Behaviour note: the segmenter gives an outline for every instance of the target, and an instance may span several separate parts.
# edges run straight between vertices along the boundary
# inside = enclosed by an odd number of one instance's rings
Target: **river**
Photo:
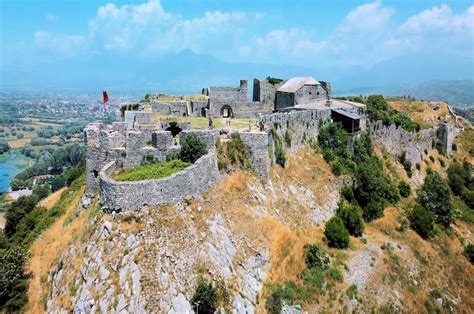
[[[29,158],[25,157],[19,150],[11,150],[7,152],[0,155],[0,193],[6,192],[9,188],[13,177],[28,167],[29,162]]]

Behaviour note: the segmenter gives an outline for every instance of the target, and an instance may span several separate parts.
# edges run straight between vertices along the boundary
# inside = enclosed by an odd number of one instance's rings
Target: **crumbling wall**
[[[270,144],[272,140],[271,135],[265,132],[240,132],[239,134],[241,139],[247,147],[249,153],[249,157],[253,167],[258,175],[264,180],[268,180],[271,165],[272,161],[269,155]]]
[[[454,125],[446,123],[442,123],[439,127],[437,132],[438,138],[440,142],[442,151],[449,156],[452,152],[452,144],[453,144],[456,133],[456,129]]]
[[[263,103],[273,109],[275,105],[275,100],[277,89],[287,81],[283,81],[277,84],[272,84],[266,79],[254,79],[253,98],[253,102],[259,102]]]
[[[92,123],[87,125],[84,130],[86,165],[86,194],[91,195],[98,191],[99,181],[99,173],[103,166],[110,161],[120,158],[120,150],[124,149],[119,147],[124,145],[125,140],[122,134],[110,131],[104,123]]]
[[[116,167],[116,163],[112,161],[105,165],[100,174],[100,202],[103,210],[110,212],[114,211],[141,210],[149,207],[167,204],[174,204],[186,199],[200,197],[207,189],[218,181],[220,176],[217,164],[216,154],[212,152],[200,158],[192,166],[170,176],[162,179],[148,180],[129,182],[121,182],[113,180],[111,176]]]
[[[152,112],[136,111],[125,111],[124,114],[124,120],[127,129],[132,129],[141,125],[151,124],[152,122]]]
[[[382,121],[378,121],[370,124],[371,133],[375,142],[384,146],[387,151],[391,154],[397,156],[401,154],[405,151],[406,153],[406,158],[411,161],[413,165],[420,163],[425,149],[428,150],[433,148],[432,143],[438,141],[437,131],[438,127],[435,127],[417,132],[408,132],[400,126],[397,127],[395,124],[388,125],[384,125]]]
[[[302,148],[312,140],[316,140],[319,133],[319,127],[322,120],[330,120],[330,109],[327,110],[308,110],[284,112],[267,115],[262,116],[267,130],[273,130],[272,132],[277,135],[278,139],[274,138],[273,140],[280,140],[288,151],[295,151]],[[287,131],[292,143],[288,146],[285,140],[285,135]]]
[[[205,143],[208,150],[215,150],[215,146],[217,139],[219,136],[219,132],[216,130],[207,129],[205,130],[183,130],[179,135],[180,141],[191,134],[194,134],[198,136]]]
[[[159,101],[155,102],[151,103],[152,112],[164,115],[177,115],[181,116],[186,115],[188,102],[186,101],[180,101],[164,102]]]

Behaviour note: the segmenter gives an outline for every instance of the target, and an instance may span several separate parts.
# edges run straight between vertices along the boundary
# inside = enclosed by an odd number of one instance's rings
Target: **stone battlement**
[[[117,167],[117,163],[113,161],[106,164],[100,172],[100,201],[103,210],[110,212],[114,211],[119,212],[125,210],[139,210],[152,206],[157,206],[167,204],[174,204],[188,198],[197,197],[201,196],[207,189],[218,181],[220,176],[217,164],[216,154],[211,152],[197,160],[192,166],[165,178],[128,182],[120,182],[112,179],[112,174]]]

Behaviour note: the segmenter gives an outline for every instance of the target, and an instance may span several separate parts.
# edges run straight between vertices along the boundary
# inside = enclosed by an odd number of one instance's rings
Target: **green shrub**
[[[231,134],[231,138],[227,145],[227,155],[230,163],[241,168],[246,169],[251,169],[251,164],[249,156],[248,150],[245,144],[242,140],[238,132],[236,132]]]
[[[474,210],[474,190],[472,190],[465,188],[461,194],[461,198],[464,202],[470,209]]]
[[[404,181],[400,181],[398,187],[399,191],[401,196],[405,198],[409,196],[410,196],[411,192],[411,188],[409,184],[408,183]]]
[[[208,152],[205,144],[199,136],[194,133],[191,133],[181,139],[180,144],[181,147],[180,152],[180,159],[185,162],[189,163],[193,163]]]
[[[290,133],[288,129],[286,129],[285,132],[284,139],[287,146],[288,147],[292,146],[291,145],[291,141],[292,141]]]
[[[344,169],[344,167],[340,160],[341,159],[336,159],[331,162],[330,163],[332,171],[335,176],[339,176],[343,173]]]
[[[377,219],[383,216],[384,207],[384,203],[379,201],[370,201],[363,209],[363,216],[365,221],[369,222],[373,220]]]
[[[449,166],[447,170],[448,178],[448,183],[451,189],[455,195],[459,195],[463,192],[464,188],[469,188],[471,184],[472,180],[471,176],[471,168],[470,164],[466,161],[462,165],[458,162],[454,160]]]
[[[269,83],[273,85],[279,84],[280,83],[284,81],[281,79],[268,76],[267,78],[266,78]]]
[[[441,167],[445,168],[446,165],[444,160],[440,158],[438,159]]]
[[[351,186],[345,183],[344,183],[341,189],[341,196],[349,202],[352,202],[355,198],[353,191]]]
[[[318,143],[323,152],[324,157],[324,151],[331,152],[336,156],[342,158],[347,158],[352,157],[348,145],[348,139],[347,134],[340,124],[336,123],[324,123],[320,129],[318,137]],[[330,160],[326,160],[327,162],[332,161]]]
[[[286,159],[285,153],[281,145],[281,143],[279,144],[275,143],[275,160],[276,164],[277,164],[284,168],[285,167]]]
[[[410,223],[410,227],[419,234],[423,238],[427,239],[431,237],[434,231],[434,218],[432,214],[423,207],[417,204],[414,209],[409,212],[408,217]]]
[[[20,310],[28,301],[27,289],[28,287],[27,276],[24,271],[24,267],[27,259],[27,251],[20,246],[12,246],[11,248],[0,250],[0,309],[6,310],[7,313],[20,312]]]
[[[454,142],[452,145],[452,149],[453,151],[457,151],[457,146]]]
[[[423,184],[417,193],[417,202],[434,215],[436,222],[447,228],[449,227],[454,218],[453,213],[453,208],[451,202],[451,191],[447,182],[436,172],[433,171],[428,173]]]
[[[305,262],[307,267],[310,268],[317,268],[322,270],[326,269],[330,261],[328,255],[316,244],[306,244],[305,246],[304,244]]]
[[[357,289],[357,285],[355,284],[351,284],[347,290],[347,294],[350,300],[353,300],[357,299],[357,293],[358,295]]]
[[[341,248],[347,248],[349,245],[349,233],[344,224],[342,220],[338,216],[334,216],[326,222],[324,234],[330,247]]]
[[[347,206],[340,204],[337,210],[336,214],[343,222],[350,235],[357,237],[362,236],[364,229],[364,225],[360,208],[359,206],[352,204]]]
[[[163,162],[143,165],[129,169],[125,169],[114,177],[115,180],[120,181],[137,181],[153,179],[158,179],[169,176],[186,168],[192,165],[190,163],[175,159],[167,162]]]
[[[196,313],[206,313],[211,314],[215,313],[217,305],[217,290],[210,281],[209,284],[203,277],[199,277],[196,289],[191,300],[191,305]]]
[[[11,203],[6,214],[6,220],[4,230],[6,236],[11,237],[16,231],[18,225],[23,218],[34,209],[39,200],[35,194],[30,196],[24,196],[19,198],[15,201]]]
[[[466,257],[471,263],[472,264],[474,264],[474,245],[471,243],[470,243],[466,245],[464,249],[464,254]]]
[[[358,166],[355,173],[356,186],[355,193],[356,199],[363,208],[370,202],[375,201],[385,203],[394,204],[398,202],[400,197],[398,190],[393,182],[384,171],[381,162],[374,156]]]
[[[373,147],[372,140],[370,134],[371,133],[367,130],[359,137],[355,140],[354,144],[354,148],[353,159],[356,163],[360,163],[364,162],[371,157],[372,157],[373,153]]]
[[[277,292],[272,292],[267,298],[265,304],[265,308],[268,312],[270,314],[280,314],[282,307],[282,300],[280,294]]]

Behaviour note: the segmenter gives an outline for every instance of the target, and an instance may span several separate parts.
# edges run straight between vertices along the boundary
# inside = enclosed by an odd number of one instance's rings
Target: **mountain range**
[[[380,62],[369,68],[354,67],[345,69],[321,65],[317,68],[279,64],[235,63],[224,61],[209,55],[195,53],[191,50],[184,50],[178,53],[169,53],[153,58],[141,58],[123,55],[108,56],[102,55],[91,58],[79,58],[32,65],[9,65],[1,67],[1,88],[64,89],[91,90],[100,89],[129,91],[140,90],[151,92],[186,93],[200,93],[202,87],[211,86],[237,86],[240,79],[248,79],[250,90],[252,86],[251,80],[256,77],[260,78],[268,76],[284,78],[295,76],[313,76],[317,79],[331,81],[334,94],[339,95],[379,93],[387,95],[408,95],[424,99],[447,101],[452,105],[465,106],[474,106],[474,58],[440,54],[412,54]]]

